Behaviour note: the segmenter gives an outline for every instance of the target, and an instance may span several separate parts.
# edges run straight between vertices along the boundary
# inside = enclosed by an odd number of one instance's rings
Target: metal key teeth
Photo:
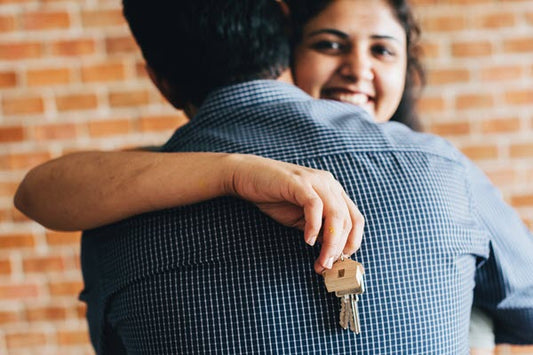
[[[347,308],[347,303],[344,297],[343,296],[340,300],[341,304],[340,319],[339,323],[340,325],[343,329],[347,329],[348,325],[346,315],[348,314],[347,311],[346,306]]]

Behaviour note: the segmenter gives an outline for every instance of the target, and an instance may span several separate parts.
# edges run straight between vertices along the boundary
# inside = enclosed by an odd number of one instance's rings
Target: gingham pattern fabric
[[[219,89],[210,95],[193,121],[178,130],[165,146],[164,151],[204,151],[252,153],[333,172],[366,217],[364,240],[356,257],[366,268],[366,291],[358,303],[362,332],[359,336],[338,326],[339,300],[326,292],[322,278],[312,270],[320,248],[306,246],[300,231],[278,225],[245,201],[227,197],[189,206],[149,213],[83,234],[82,263],[86,287],[80,298],[87,302],[91,338],[99,354],[172,354],[467,354],[470,310],[473,302],[496,318],[496,341],[533,344],[533,237],[480,171],[445,141],[431,135],[414,133],[399,123],[375,124],[357,107],[329,101],[314,100],[291,85],[270,81],[256,81]]]

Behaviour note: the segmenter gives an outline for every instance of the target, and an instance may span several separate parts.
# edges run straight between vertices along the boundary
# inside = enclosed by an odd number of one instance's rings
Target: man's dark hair
[[[123,0],[124,15],[147,63],[159,78],[165,79],[171,87],[179,92],[180,100],[179,106],[189,102],[199,107],[209,92],[218,87],[234,83],[258,79],[275,79],[288,67],[290,51],[286,30],[285,18],[278,3],[272,0]]]

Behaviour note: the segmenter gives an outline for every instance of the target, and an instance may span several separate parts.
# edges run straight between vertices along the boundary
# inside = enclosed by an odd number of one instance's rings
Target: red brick
[[[46,86],[60,84],[66,84],[70,82],[71,78],[71,73],[69,69],[65,68],[50,68],[52,69],[29,70],[27,73],[27,86]]]
[[[488,4],[493,2],[493,0],[446,0],[451,4],[459,4],[463,5],[474,4]]]
[[[38,96],[30,96],[26,97],[5,97],[2,102],[3,108],[4,115],[36,114],[42,114],[44,111],[44,103],[42,98]]]
[[[0,32],[9,32],[14,31],[16,27],[16,23],[15,18],[14,16],[10,16],[6,15],[4,16],[0,16]]]
[[[123,63],[106,63],[102,64],[82,67],[82,80],[85,82],[107,82],[111,81],[124,80],[126,77],[126,72],[125,67]]]
[[[492,96],[487,94],[466,94],[457,97],[455,105],[457,109],[462,110],[462,109],[485,108],[491,108],[494,104],[494,100]]]
[[[444,69],[440,70],[433,70],[429,72],[429,85],[433,85],[455,83],[468,82],[470,79],[470,71],[463,69]]]
[[[35,240],[33,235],[29,234],[10,234],[6,235],[0,235],[0,250],[18,249],[29,248],[33,248],[35,245]]]
[[[21,319],[20,312],[16,311],[0,311],[0,324],[14,323],[17,322],[21,321]]]
[[[25,13],[22,17],[23,27],[27,30],[34,30],[57,29],[67,29],[70,25],[70,18],[68,12],[31,12]]]
[[[83,284],[81,280],[79,281],[64,281],[54,282],[49,284],[49,288],[51,296],[66,296],[77,297],[83,288]]]
[[[533,24],[533,11],[525,13],[526,20],[531,24]]]
[[[533,143],[526,143],[522,144],[514,144],[510,146],[510,154],[512,158],[532,158],[533,156]]]
[[[503,42],[503,48],[505,52],[509,53],[511,52],[516,53],[520,53],[533,52],[533,37],[528,37],[524,38],[515,38],[507,40]]]
[[[533,354],[533,345],[510,345],[507,350],[509,351],[511,355],[520,355],[518,354],[525,355],[529,355]]]
[[[12,271],[11,261],[7,259],[8,260],[0,260],[0,275],[6,276],[4,275],[9,275],[13,272]]]
[[[477,27],[491,29],[497,29],[507,27],[513,27],[516,23],[516,16],[512,13],[503,13],[499,12],[499,13],[490,14],[477,17],[478,16],[474,16],[473,20],[476,26]]]
[[[452,55],[456,57],[472,57],[489,56],[492,52],[492,46],[490,42],[484,41],[476,41],[474,42],[461,42],[452,44]]]
[[[149,116],[141,117],[140,122],[141,129],[143,132],[152,131],[159,131],[174,130],[189,121],[185,114],[181,110],[177,115],[159,116]]]
[[[111,92],[109,96],[109,102],[112,107],[116,107],[133,106],[137,107],[143,105],[149,104],[149,93],[146,89],[141,91],[116,92]]]
[[[437,123],[433,124],[431,130],[434,134],[446,136],[455,135],[465,135],[471,133],[471,128],[469,122],[447,122],[445,123]]]
[[[18,182],[0,182],[0,196],[11,197],[14,195],[18,185]]]
[[[0,44],[0,60],[14,60],[29,59],[38,58],[42,56],[42,48],[40,43],[10,43],[8,44],[4,42],[3,44]]]
[[[12,154],[8,156],[8,162],[9,168],[14,170],[19,169],[28,169],[45,162],[46,161],[51,159],[50,153],[46,152],[33,152],[29,153],[24,153]]]
[[[95,53],[96,47],[96,42],[92,39],[73,39],[69,40],[63,40],[51,43],[51,51],[54,56],[78,56],[87,55]]]
[[[515,207],[533,207],[533,194],[529,195],[524,195],[512,196],[511,199],[511,205]]]
[[[148,78],[148,74],[146,70],[146,64],[143,62],[137,62],[135,66],[136,76],[140,78]]]
[[[430,17],[426,18],[422,21],[421,26],[425,32],[440,32],[457,31],[462,30],[466,28],[466,21],[465,17],[456,15],[454,16],[450,16]]]
[[[85,319],[86,318],[87,308],[86,304],[81,302],[78,302],[77,306],[76,304],[76,312],[77,318],[81,319]]]
[[[56,106],[59,111],[78,110],[85,110],[96,109],[98,105],[98,100],[96,94],[73,94],[64,96],[56,97]]]
[[[89,123],[89,132],[91,136],[96,137],[100,137],[114,135],[129,134],[132,130],[132,126],[129,120],[123,119],[125,120],[110,120],[94,121]]]
[[[13,142],[22,141],[24,138],[24,128],[19,126],[16,126],[12,127],[0,127],[0,143]]]
[[[105,42],[106,46],[106,52],[109,54],[131,54],[140,53],[136,43],[132,36],[125,36],[123,37],[119,37],[107,38]]]
[[[45,333],[41,332],[28,331],[26,332],[9,333],[5,335],[5,339],[7,344],[7,349],[21,348],[25,348],[33,346],[41,346],[47,344],[47,336]]]
[[[42,257],[28,257],[23,260],[23,269],[25,273],[37,273],[56,272],[65,270],[65,261],[62,257],[58,256],[44,256]]]
[[[115,26],[126,26],[126,22],[124,18],[120,9],[112,9],[110,10],[88,10],[82,12],[82,22],[84,27],[92,27]]]
[[[520,79],[523,75],[523,69],[518,66],[497,66],[485,68],[481,70],[480,75],[482,80],[491,81],[498,81],[507,80]]]
[[[0,223],[3,223],[12,222],[11,217],[10,211],[4,209],[0,209]]]
[[[34,299],[39,297],[39,289],[38,285],[34,284],[17,284],[11,283],[7,285],[0,285],[0,300],[7,300],[30,299]]]
[[[505,94],[505,102],[509,104],[516,105],[532,105],[533,103],[533,89],[526,89],[522,90],[518,90],[507,92]]]
[[[518,174],[514,169],[510,168],[505,168],[501,169],[493,170],[489,171],[485,171],[490,180],[497,186],[511,185],[517,183]]]
[[[443,98],[441,97],[428,97],[424,96],[418,101],[417,106],[418,110],[419,110],[424,113],[433,112],[443,111],[445,107],[445,103]]]
[[[77,137],[77,126],[74,124],[56,124],[52,125],[37,126],[33,127],[33,135],[34,139],[39,141],[48,140],[52,140],[71,139]]]
[[[47,245],[52,246],[70,246],[79,247],[81,239],[81,232],[65,232],[47,231],[46,234]]]
[[[520,120],[517,118],[510,117],[508,118],[500,118],[488,120],[483,121],[481,127],[483,133],[506,133],[515,132],[520,129]]]
[[[48,322],[52,321],[65,320],[67,317],[67,311],[65,307],[53,306],[43,307],[33,308],[27,309],[26,313],[26,317],[29,322],[33,322],[44,321]]]
[[[89,339],[87,330],[64,330],[58,332],[57,336],[59,345],[62,346],[72,345],[85,344],[89,343]]]
[[[11,71],[7,72],[0,72],[0,88],[11,88],[16,86],[17,84],[17,77],[15,72]]]
[[[441,54],[441,46],[438,44],[425,41],[421,43],[422,52],[424,58],[438,58]]]
[[[496,146],[488,145],[473,145],[461,147],[461,151],[472,160],[477,160],[496,159],[498,155],[498,150]]]

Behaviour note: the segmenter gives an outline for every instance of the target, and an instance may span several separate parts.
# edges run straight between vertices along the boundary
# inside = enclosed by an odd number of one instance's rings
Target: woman
[[[280,223],[304,229],[304,237],[307,243],[314,244],[324,221],[324,227],[343,230],[338,248],[327,251],[336,255],[353,253],[357,248],[362,232],[362,220],[355,207],[331,175],[294,165],[251,156],[202,153],[154,153],[138,152],[92,152],[72,154],[44,164],[30,171],[18,189],[15,202],[18,209],[47,227],[65,230],[89,229],[144,212],[197,202],[222,195],[236,195],[252,202]],[[313,1],[289,0],[294,27],[293,77],[296,84],[313,97],[341,101],[361,106],[378,122],[392,120],[404,123],[415,130],[421,130],[414,106],[417,91],[423,82],[424,77],[418,57],[418,43],[419,29],[412,15],[409,5],[404,1],[318,0]],[[289,206],[291,213],[286,213]]]

